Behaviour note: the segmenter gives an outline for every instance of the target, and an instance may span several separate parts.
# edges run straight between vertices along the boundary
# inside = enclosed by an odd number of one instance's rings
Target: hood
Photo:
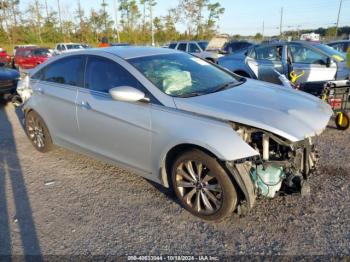
[[[326,127],[333,112],[330,106],[319,99],[313,96],[303,92],[264,82],[248,79],[246,82],[240,85],[223,91],[201,96],[188,98],[174,98],[177,108],[184,110],[211,117],[243,124],[265,130],[285,138],[292,142],[300,141],[306,138],[320,134]]]
[[[13,80],[18,79],[20,75],[19,74],[16,70],[9,69],[2,67],[0,67],[0,80]]]

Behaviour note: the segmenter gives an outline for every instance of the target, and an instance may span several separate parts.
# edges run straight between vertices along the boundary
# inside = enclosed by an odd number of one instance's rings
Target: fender
[[[189,112],[183,111],[161,106],[153,106],[152,110],[158,111],[152,115],[152,151],[151,155],[155,156],[152,160],[152,173],[158,177],[160,181],[164,186],[168,187],[167,179],[165,169],[165,160],[167,155],[170,150],[178,145],[189,144],[204,148],[216,156],[222,162],[238,160],[259,155],[259,153],[244,141],[234,130],[229,122],[219,120],[212,118],[194,114]],[[169,136],[174,139],[169,140]],[[161,173],[159,177],[159,171]]]

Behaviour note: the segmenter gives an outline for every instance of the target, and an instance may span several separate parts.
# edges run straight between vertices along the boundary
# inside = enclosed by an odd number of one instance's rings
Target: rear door
[[[304,73],[304,75],[298,79],[297,83],[309,82],[314,81],[321,81],[334,80],[336,75],[337,69],[337,64],[330,58],[324,54],[308,46],[302,44],[296,43],[292,43],[288,45],[288,61],[290,65],[290,71],[294,71],[297,75],[298,74]]]
[[[137,102],[133,103],[113,100],[108,92],[110,88],[121,86],[130,86],[146,92],[142,85],[125,69],[118,63],[106,57],[98,56],[89,56],[87,61],[85,75],[85,87],[79,89],[77,101],[77,113],[79,132],[79,137],[78,142],[80,147],[103,156],[104,157],[149,174],[151,167],[151,160],[150,156],[151,144],[151,108],[149,103]]]
[[[37,100],[36,109],[38,112],[44,119],[54,139],[60,144],[74,144],[78,134],[78,131],[76,117],[76,108],[77,88],[83,85],[83,73],[85,58],[81,56],[72,56],[60,59],[46,66],[32,77],[33,79],[32,88],[35,94],[35,99]]]
[[[280,84],[279,76],[277,72],[281,73],[279,74],[284,74],[283,62],[284,58],[284,50],[282,45],[260,45],[262,46],[257,46],[250,51],[246,61],[247,64],[250,68],[256,75],[259,80]]]

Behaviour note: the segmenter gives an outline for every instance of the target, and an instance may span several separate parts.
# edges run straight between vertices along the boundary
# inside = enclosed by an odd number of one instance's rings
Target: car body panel
[[[260,128],[278,135],[294,142],[302,140],[309,136],[314,136],[322,132],[329,120],[332,114],[330,106],[319,99],[303,92],[288,89],[254,80],[248,80],[245,84],[224,91],[202,96],[184,99],[182,98],[175,98],[176,106],[180,109],[234,122]]]
[[[292,91],[258,81],[249,80],[239,86],[224,91],[192,98],[174,98],[161,91],[125,59],[162,54],[172,54],[181,52],[168,49],[137,47],[112,47],[106,48],[85,50],[52,58],[48,65],[62,58],[76,55],[83,56],[93,55],[109,58],[131,73],[154,97],[155,101],[150,103],[113,101],[109,95],[77,87],[59,84],[50,84],[44,81],[31,80],[31,87],[34,91],[32,96],[25,103],[23,107],[24,111],[35,110],[46,122],[53,139],[54,143],[126,167],[151,180],[167,185],[165,174],[165,160],[169,151],[176,146],[188,144],[206,149],[222,161],[232,161],[257,156],[258,152],[245,142],[232,126],[232,121],[270,131],[292,141],[302,140],[307,136],[312,136],[323,130],[331,113],[329,106],[317,99],[301,92]],[[41,65],[32,71],[31,75],[35,74],[45,66]],[[316,123],[313,118],[319,119]]]

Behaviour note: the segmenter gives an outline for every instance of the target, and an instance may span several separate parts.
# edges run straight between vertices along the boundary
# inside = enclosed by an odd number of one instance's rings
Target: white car
[[[79,43],[58,43],[55,48],[55,53],[60,54],[70,52],[77,51],[83,49],[84,49],[83,45]]]
[[[210,51],[206,51],[208,46],[208,42],[204,41],[181,41],[177,42],[172,42],[168,47],[168,48],[177,50],[189,53],[193,55],[207,60],[213,63],[217,63],[218,60],[222,55],[216,52]]]

